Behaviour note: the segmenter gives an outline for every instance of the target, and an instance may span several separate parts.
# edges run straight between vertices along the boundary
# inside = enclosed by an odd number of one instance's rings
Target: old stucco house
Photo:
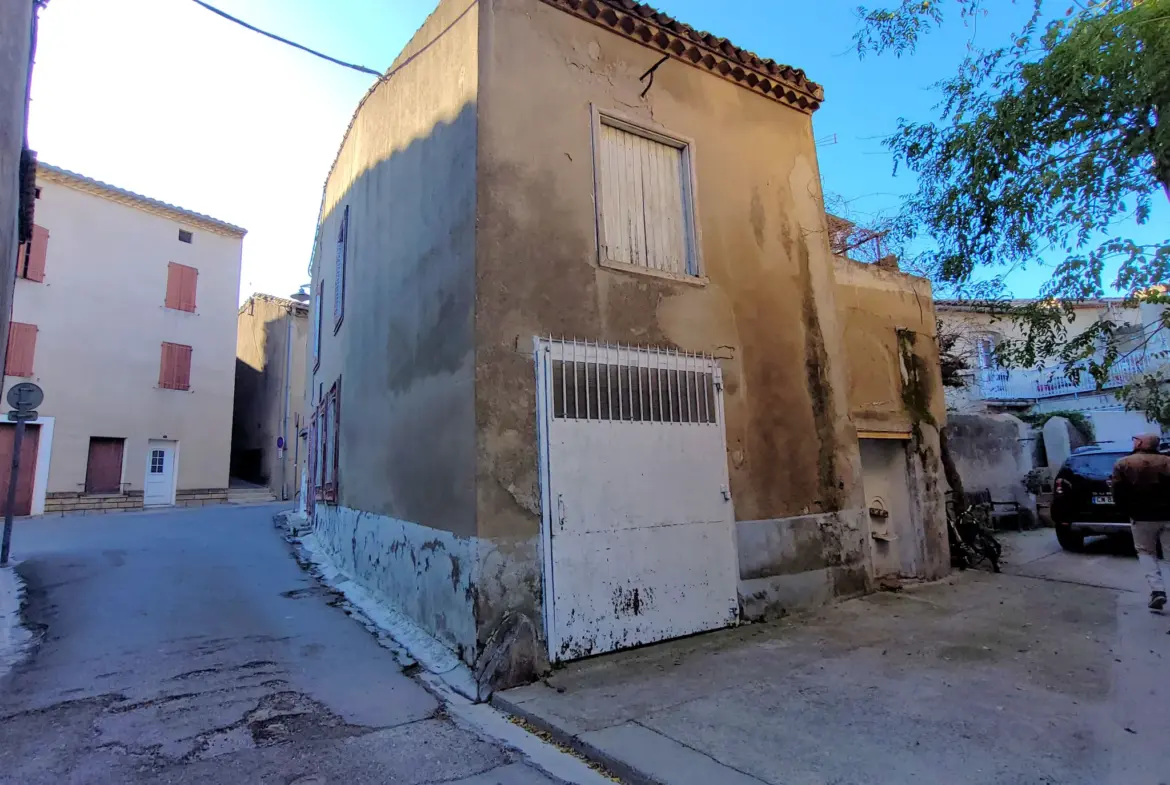
[[[275,499],[292,500],[298,493],[304,459],[298,434],[304,426],[306,356],[309,332],[308,305],[292,300],[255,292],[240,306],[238,314],[235,383],[231,455],[231,477],[266,487]]]
[[[14,513],[23,515],[79,510],[117,510],[177,504],[195,506],[227,499],[238,293],[244,230],[230,224],[40,162],[36,178],[36,217],[32,237],[20,250],[3,391],[28,380],[42,387],[45,399],[25,437]],[[0,462],[11,460],[14,438],[11,424],[0,425]],[[8,474],[0,476],[0,493],[7,489]]]
[[[628,0],[444,0],[358,107],[326,183],[314,252],[308,384],[311,510],[316,535],[344,571],[458,654],[474,670],[481,692],[530,678],[551,663],[677,636],[868,592],[881,575],[939,577],[949,569],[936,438],[943,411],[929,283],[831,254],[811,121],[824,93],[799,70],[767,61]]]

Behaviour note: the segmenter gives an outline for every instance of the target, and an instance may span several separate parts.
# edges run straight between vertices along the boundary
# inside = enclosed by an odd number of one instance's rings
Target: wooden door
[[[90,441],[87,468],[85,490],[87,494],[118,494],[121,490],[121,484],[124,440],[120,438],[92,437]]]
[[[26,516],[31,514],[34,480],[39,444],[39,425],[26,425],[22,443],[20,472],[18,478],[13,514],[17,516]],[[15,435],[15,426],[10,424],[1,424],[0,429],[0,514],[5,514]]]

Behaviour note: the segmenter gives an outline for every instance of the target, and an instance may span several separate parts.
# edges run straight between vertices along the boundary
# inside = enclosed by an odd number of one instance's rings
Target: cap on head
[[[1157,452],[1161,438],[1158,434],[1150,433],[1133,436],[1134,448],[1135,452]]]

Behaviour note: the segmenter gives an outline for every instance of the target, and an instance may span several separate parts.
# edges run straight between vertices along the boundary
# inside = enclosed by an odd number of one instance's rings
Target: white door
[[[144,504],[148,506],[173,504],[175,499],[176,453],[174,441],[151,440],[148,445],[146,473],[144,487]]]
[[[864,491],[866,500],[872,549],[873,570],[875,577],[896,576],[912,577],[919,574],[921,546],[914,524],[910,517],[910,498],[907,468],[907,441],[900,439],[883,439],[861,438],[859,442]]]
[[[666,352],[538,340],[537,355],[542,464],[545,612],[551,660],[563,661],[731,625],[738,619],[738,569],[733,510],[729,492],[719,365],[714,359]]]

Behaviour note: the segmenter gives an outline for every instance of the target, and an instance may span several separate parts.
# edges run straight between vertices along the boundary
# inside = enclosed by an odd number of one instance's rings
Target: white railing
[[[1062,366],[1049,369],[1037,370],[1005,369],[1000,368],[975,371],[976,388],[983,400],[1030,400],[1057,397],[1066,395],[1097,392],[1097,383],[1087,371],[1082,371],[1079,381],[1075,383],[1068,378]],[[1108,379],[1101,389],[1114,389],[1127,383],[1145,371],[1146,363],[1145,356],[1122,358],[1112,366]]]

